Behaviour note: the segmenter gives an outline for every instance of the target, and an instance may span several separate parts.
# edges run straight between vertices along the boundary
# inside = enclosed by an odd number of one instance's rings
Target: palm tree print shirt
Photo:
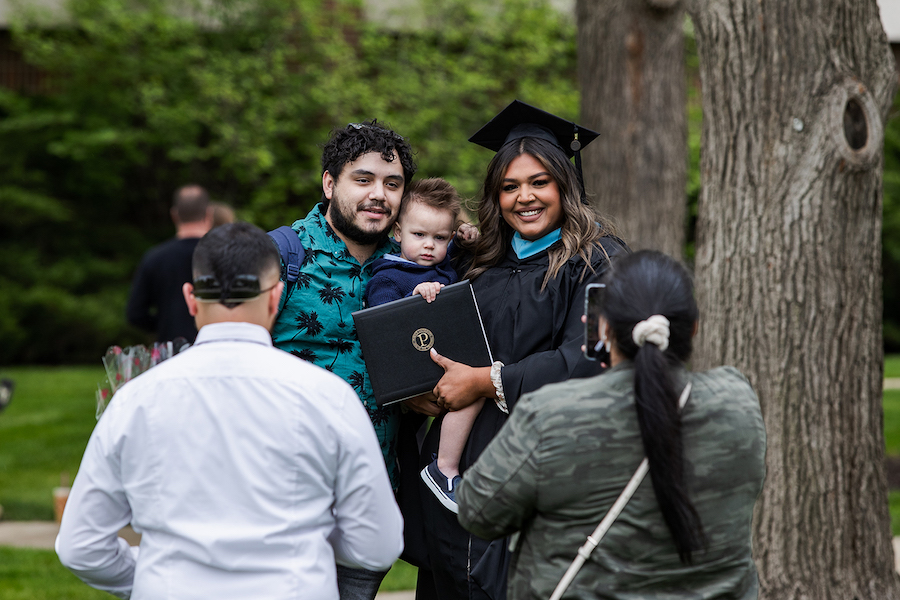
[[[398,247],[389,237],[363,265],[352,256],[344,243],[335,233],[324,217],[324,207],[320,202],[304,219],[293,222],[292,229],[296,231],[305,250],[305,256],[298,279],[289,297],[282,296],[282,308],[272,330],[273,343],[278,347],[338,375],[352,386],[366,408],[380,443],[388,473],[395,488],[397,484],[396,473],[396,439],[399,423],[399,411],[396,405],[378,409],[366,368],[351,313],[364,308],[365,287],[372,275],[372,264],[387,253],[398,252]],[[281,280],[285,279],[284,265]]]

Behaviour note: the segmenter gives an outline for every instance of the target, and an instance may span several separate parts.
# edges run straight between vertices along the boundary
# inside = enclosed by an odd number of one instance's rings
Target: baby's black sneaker
[[[423,469],[420,474],[422,479],[430,490],[434,494],[444,507],[458,515],[458,507],[455,497],[455,492],[461,480],[459,474],[450,480],[440,471],[437,465],[436,459]]]

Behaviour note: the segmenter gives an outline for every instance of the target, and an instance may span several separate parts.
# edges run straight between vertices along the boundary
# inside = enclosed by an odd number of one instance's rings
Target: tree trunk
[[[744,371],[759,394],[768,433],[767,479],[755,513],[755,550],[763,599],[900,599],[900,580],[894,571],[885,475],[882,408],[881,245],[883,123],[891,103],[894,85],[893,62],[874,0],[689,0],[700,56],[704,114],[696,269],[702,320],[695,353],[695,369],[730,363]]]
[[[677,258],[682,257],[685,238],[686,216],[687,127],[683,40],[684,9],[680,0],[577,0],[576,10],[578,27],[578,73],[582,91],[582,124],[601,133],[601,137],[583,152],[586,189],[599,212],[612,218],[622,236],[633,249],[655,248]]]

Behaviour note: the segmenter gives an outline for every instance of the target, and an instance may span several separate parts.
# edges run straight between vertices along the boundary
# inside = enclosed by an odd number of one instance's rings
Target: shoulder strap
[[[645,457],[632,477],[604,518],[588,538],[584,545],[578,550],[577,555],[550,597],[550,600],[559,600],[590,555],[600,542],[612,524],[622,511],[649,471],[649,463],[647,458]],[[679,399],[679,410],[683,409],[691,392],[692,384],[688,381]]]
[[[285,225],[277,228],[268,233],[278,248],[283,263],[285,267],[285,278],[288,296],[290,294],[298,278],[301,266],[305,257],[305,251],[296,232],[289,226]]]

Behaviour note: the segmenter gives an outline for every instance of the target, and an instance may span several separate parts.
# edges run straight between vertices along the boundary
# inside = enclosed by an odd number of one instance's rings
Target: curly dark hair
[[[344,127],[333,130],[328,141],[324,146],[321,160],[323,173],[327,171],[336,181],[344,166],[365,154],[378,151],[386,162],[393,162],[396,152],[404,172],[404,184],[409,185],[417,169],[409,142],[386,125],[378,123],[376,119],[356,123],[351,123]],[[323,197],[323,202],[327,206],[328,200]]]

